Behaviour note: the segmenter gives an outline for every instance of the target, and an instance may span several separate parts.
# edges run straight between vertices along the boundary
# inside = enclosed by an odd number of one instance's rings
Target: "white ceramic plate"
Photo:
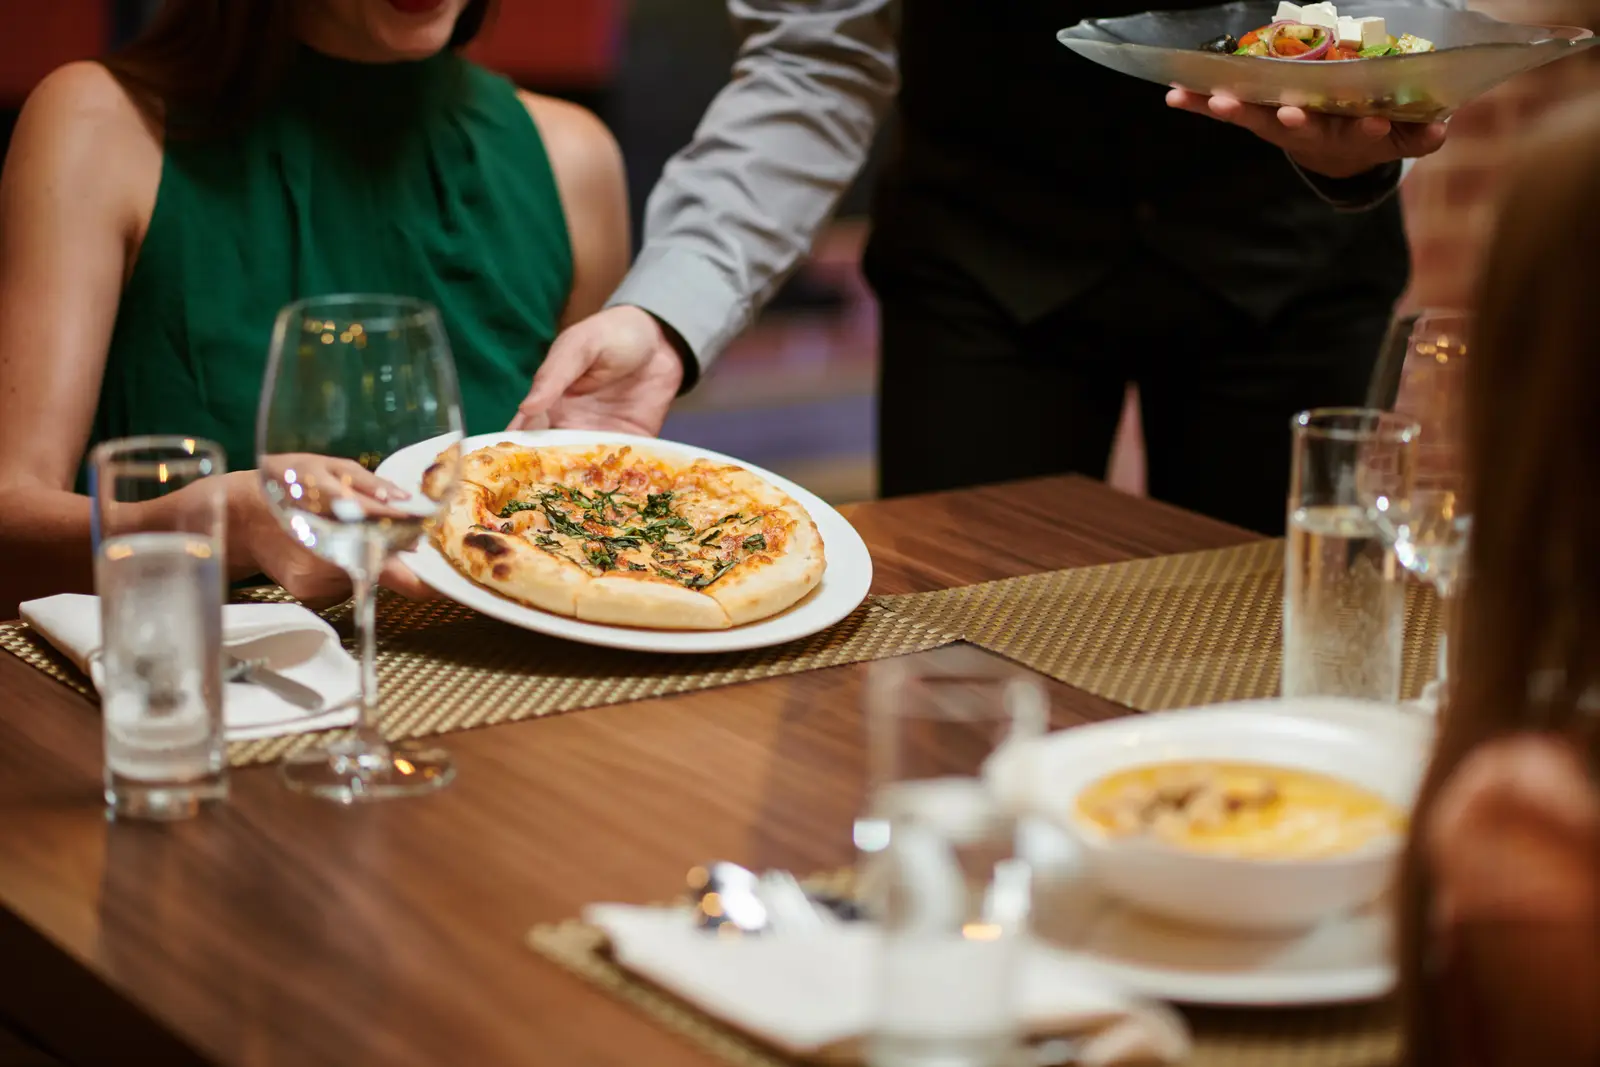
[[[631,650],[670,653],[710,653],[766,647],[809,636],[842,620],[864,600],[872,583],[872,561],[864,541],[845,518],[820,498],[785,478],[731,457],[678,443],[617,433],[573,430],[550,430],[533,432],[504,432],[471,436],[463,442],[463,453],[504,441],[530,446],[633,444],[690,459],[699,458],[741,466],[786,492],[810,513],[825,543],[826,569],[820,584],[801,601],[775,616],[742,626],[720,631],[673,631],[640,629],[591,623],[521,605],[465,578],[430,542],[399,557],[420,579],[444,595],[483,614],[537,632],[584,643]],[[385,459],[375,473],[408,490],[417,491],[424,472],[442,449],[441,439],[404,448]]]
[[[1078,844],[1058,825],[1065,802],[1059,759],[1067,753],[1066,739],[1082,730],[1100,730],[1107,746],[1146,753],[1140,760],[1183,757],[1188,739],[1227,729],[1242,714],[1277,712],[1370,730],[1375,750],[1414,752],[1419,775],[1433,727],[1432,719],[1391,708],[1343,701],[1260,701],[1139,716],[1059,732],[1022,746],[995,768],[995,785],[1027,814],[1026,852],[1042,875],[1038,910],[1042,935],[1080,952],[1116,980],[1147,996],[1182,1003],[1237,1006],[1300,1006],[1365,1001],[1388,995],[1396,983],[1390,948],[1392,900],[1384,899],[1368,908],[1292,934],[1250,935],[1168,922],[1131,907],[1105,894],[1088,878]],[[1098,777],[1099,770],[1075,766],[1071,777]]]

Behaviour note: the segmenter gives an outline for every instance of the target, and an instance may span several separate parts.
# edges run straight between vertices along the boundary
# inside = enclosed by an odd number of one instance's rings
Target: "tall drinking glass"
[[[175,820],[195,815],[203,804],[227,796],[226,754],[222,707],[222,619],[226,501],[222,483],[227,464],[218,445],[194,438],[149,436],[107,441],[92,450],[90,468],[94,506],[95,584],[101,615],[100,685],[105,747],[105,797],[112,816]]]
[[[1435,589],[1444,621],[1439,630],[1436,673],[1423,702],[1436,705],[1448,680],[1448,636],[1454,613],[1471,526],[1471,506],[1466,497],[1462,459],[1463,376],[1471,316],[1460,311],[1428,311],[1419,316],[1411,335],[1396,412],[1419,425],[1413,476],[1407,485],[1395,486],[1380,474],[1366,478],[1365,502],[1384,539],[1392,545],[1399,563]]]
[[[419,300],[393,296],[337,295],[300,301],[281,310],[274,331],[258,421],[259,474],[267,497],[288,532],[310,551],[344,569],[351,579],[362,676],[359,720],[351,738],[284,761],[282,775],[294,790],[345,803],[426,792],[446,785],[455,773],[448,753],[433,745],[389,745],[381,732],[375,654],[375,593],[380,574],[390,555],[413,546],[447,501],[457,481],[462,422],[455,369],[437,310]],[[433,442],[441,456],[429,477],[427,490],[407,493],[370,473],[390,453],[421,442]]]
[[[871,777],[867,811],[856,827],[856,839],[879,884],[869,903],[883,923],[877,1010],[868,1056],[873,1067],[988,1067],[1008,1062],[1019,1038],[1017,991],[1020,945],[1027,926],[1031,874],[1015,852],[1016,818],[984,784],[982,766],[1004,746],[1042,734],[1047,722],[1047,697],[1037,680],[975,649],[961,647],[874,663],[869,670],[866,703]]]
[[[1285,697],[1338,696],[1398,704],[1400,692],[1404,614],[1403,576],[1364,499],[1370,485],[1379,482],[1401,489],[1411,484],[1418,426],[1413,421],[1372,409],[1347,408],[1304,411],[1293,419],[1293,445],[1284,595],[1282,689]]]

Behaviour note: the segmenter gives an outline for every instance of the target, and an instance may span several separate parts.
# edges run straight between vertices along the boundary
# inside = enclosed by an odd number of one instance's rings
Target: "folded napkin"
[[[223,607],[223,641],[225,653],[243,660],[263,660],[269,669],[315,690],[323,699],[325,710],[312,712],[289,703],[258,683],[230,682],[224,686],[224,720],[228,741],[247,740],[347,726],[355,722],[360,684],[359,664],[342,648],[333,627],[305,608],[291,604],[230,604]],[[98,689],[102,683],[100,607],[97,596],[62,594],[20,604],[20,618],[88,674]]]
[[[1433,716],[1437,715],[1441,689],[1440,682],[1436,679],[1427,683],[1418,697],[1410,701],[1402,702],[1402,708],[1407,711],[1422,715]]]
[[[584,910],[584,919],[606,932],[614,959],[624,967],[734,1028],[761,1039],[792,1056],[833,1060],[860,1060],[861,1038],[869,1031],[877,1005],[878,928],[867,922],[843,924],[813,933],[725,939],[709,936],[694,926],[690,910],[597,903]],[[1087,964],[1047,945],[1030,942],[1023,950],[1020,1007],[1025,1027],[1032,1036],[1073,1038],[1082,1067],[1164,1067],[1186,1059],[1190,1046],[1186,1027],[1170,1009],[1140,1001],[1117,988]]]

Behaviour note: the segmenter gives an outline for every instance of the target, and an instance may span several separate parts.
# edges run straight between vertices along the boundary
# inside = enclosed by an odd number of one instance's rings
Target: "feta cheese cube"
[[[1300,12],[1299,21],[1304,24],[1324,27],[1333,32],[1338,32],[1338,17],[1336,9],[1333,4],[1325,2],[1319,2],[1303,6]]]
[[[1281,0],[1273,21],[1289,21],[1300,22],[1302,10],[1300,6],[1287,0]]]
[[[1385,46],[1387,42],[1387,33],[1384,19],[1380,17],[1368,17],[1350,18],[1341,16],[1338,21],[1338,42],[1341,47],[1358,51],[1364,49]]]

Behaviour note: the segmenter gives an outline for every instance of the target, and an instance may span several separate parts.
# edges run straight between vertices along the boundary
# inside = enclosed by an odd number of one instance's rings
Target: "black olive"
[[[1236,52],[1239,47],[1237,39],[1230,34],[1224,34],[1201,45],[1199,50],[1230,55]]]

